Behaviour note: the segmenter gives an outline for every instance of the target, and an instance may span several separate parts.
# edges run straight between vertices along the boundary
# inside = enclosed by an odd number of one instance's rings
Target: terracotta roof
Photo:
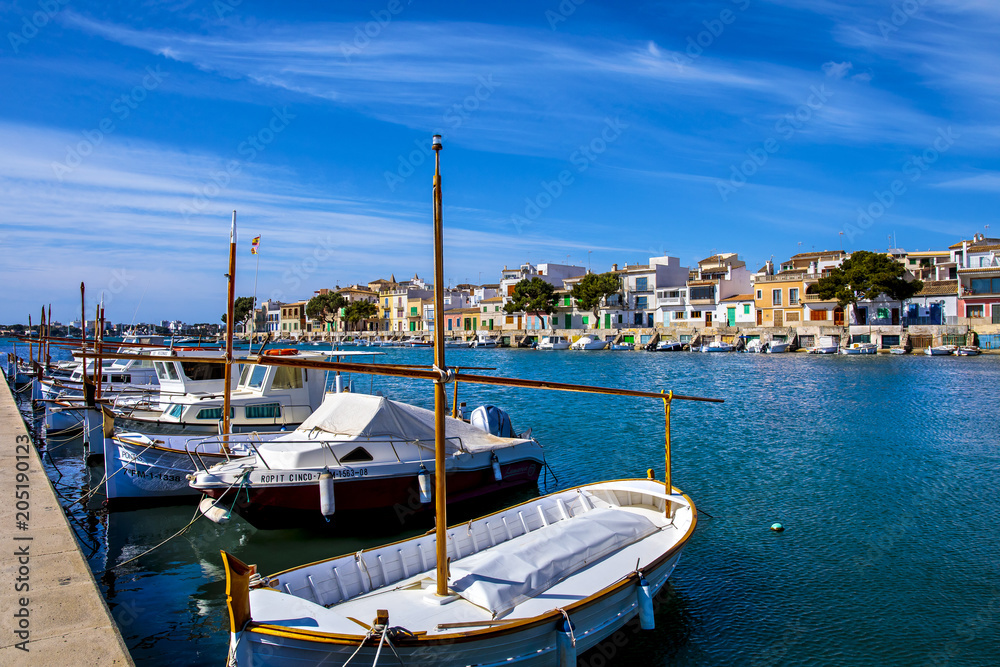
[[[957,295],[958,291],[957,281],[953,280],[947,280],[943,281],[923,281],[923,287],[915,296]]]
[[[834,250],[835,251],[829,251],[825,250],[823,251],[816,251],[796,254],[791,257],[791,259],[799,258],[833,256],[844,254],[843,255],[849,254],[847,252]]]
[[[969,248],[970,252],[983,252],[996,250],[1000,249],[1000,244],[990,244],[988,245],[982,245],[972,246]]]
[[[754,301],[755,299],[753,294],[738,294],[722,299],[723,302],[730,301]]]
[[[718,281],[714,280],[689,280],[687,283],[688,286],[701,286],[716,285]]]
[[[979,273],[985,272],[990,273],[1000,272],[1000,266],[994,266],[992,267],[959,267],[957,272],[966,274]]]
[[[482,303],[488,303],[503,302],[503,297],[498,296],[482,300],[481,304]]]

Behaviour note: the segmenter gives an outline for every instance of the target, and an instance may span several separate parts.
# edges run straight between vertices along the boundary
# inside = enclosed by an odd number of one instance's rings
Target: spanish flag
[[[258,235],[252,239],[251,254],[255,255],[258,254],[258,247],[260,243],[261,236]]]

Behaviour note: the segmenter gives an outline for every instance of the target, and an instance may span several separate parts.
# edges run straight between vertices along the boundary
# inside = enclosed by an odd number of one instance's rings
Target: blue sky
[[[805,0],[616,3],[587,0],[522,3],[348,2],[162,1],[21,0],[0,2],[3,36],[0,42],[0,278],[4,286],[0,322],[24,321],[50,301],[56,318],[68,322],[79,310],[79,282],[104,298],[113,321],[217,321],[224,308],[230,214],[239,211],[238,294],[253,293],[255,260],[249,253],[250,237],[262,234],[257,297],[306,298],[321,287],[432,273],[429,141],[434,131],[442,132],[447,281],[496,282],[504,264],[568,261],[600,270],[666,253],[692,263],[717,251],[738,252],[752,267],[810,249],[884,249],[892,244],[911,250],[944,247],[991,225],[1000,189],[1000,4],[992,0],[877,2]]]

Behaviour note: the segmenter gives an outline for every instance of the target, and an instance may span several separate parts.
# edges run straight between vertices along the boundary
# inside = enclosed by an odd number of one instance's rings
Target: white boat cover
[[[390,400],[385,397],[348,393],[330,394],[321,406],[299,426],[296,433],[289,435],[287,439],[315,438],[314,429],[333,435],[342,440],[383,438],[406,441],[419,440],[432,446],[435,440],[434,417],[433,411]],[[494,436],[461,420],[445,417],[448,455],[459,451],[459,439],[466,450],[473,451],[489,450],[528,441]]]
[[[469,602],[490,611],[497,617],[590,564],[659,530],[647,517],[620,509],[598,508],[565,520],[554,523],[452,563],[450,569],[452,578],[451,589]],[[582,598],[597,590],[580,591]]]

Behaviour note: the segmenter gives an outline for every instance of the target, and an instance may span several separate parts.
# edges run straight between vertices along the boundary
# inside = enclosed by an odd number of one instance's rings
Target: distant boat
[[[402,341],[403,345],[407,347],[432,347],[434,342],[418,337],[414,336],[406,339]]]
[[[813,354],[837,354],[839,347],[839,345],[832,336],[821,336],[818,341],[813,347],[809,348],[808,353]]]
[[[907,354],[907,350],[903,347],[897,346],[898,347],[893,347],[889,349],[890,354],[899,355]]]
[[[961,346],[952,353],[957,356],[978,356],[981,352],[980,348],[976,346]]]
[[[607,341],[603,341],[592,335],[584,335],[571,344],[571,349],[576,350],[603,350],[607,345]]]
[[[543,336],[537,347],[538,350],[564,350],[569,349],[570,343],[567,338],[560,336]]]
[[[481,333],[476,336],[471,347],[478,348],[494,348],[498,347],[498,340],[486,334]]]
[[[655,351],[680,351],[684,348],[681,342],[674,340],[664,340],[658,342],[655,348]]]
[[[932,356],[945,356],[954,354],[959,347],[955,345],[941,345],[939,346],[925,348],[925,355]]]
[[[607,349],[615,351],[621,351],[632,350],[634,349],[634,345],[626,343],[622,343],[618,344],[612,342]]]
[[[458,338],[445,339],[445,348],[467,348],[471,347],[471,341],[468,341]]]
[[[727,342],[721,341],[715,341],[702,346],[701,352],[705,353],[724,352],[731,352],[735,349],[733,345]]]
[[[852,343],[850,346],[840,349],[840,354],[845,355],[852,355],[877,354],[877,346],[872,343],[856,342],[858,343]]]
[[[787,352],[789,350],[791,343],[786,341],[771,340],[767,344],[766,352],[770,354],[783,353]]]

